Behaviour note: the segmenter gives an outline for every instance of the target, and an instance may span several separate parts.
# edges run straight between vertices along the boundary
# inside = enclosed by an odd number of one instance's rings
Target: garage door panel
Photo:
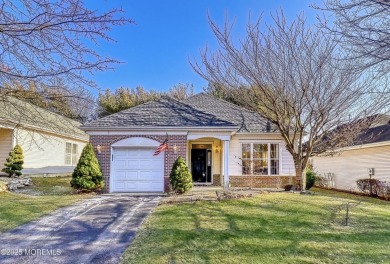
[[[139,176],[139,180],[142,181],[157,181],[162,177],[158,171],[140,171]]]
[[[128,160],[126,165],[126,169],[139,169],[140,167],[140,161],[138,160],[130,159],[132,160]]]
[[[112,176],[112,186],[111,191],[116,192],[162,192],[164,189],[164,155],[152,156],[156,148],[124,148],[118,149],[114,148],[113,151],[114,158],[111,178]]]
[[[116,180],[119,181],[125,181],[126,179],[126,171],[117,171],[116,176]]]
[[[115,149],[115,156],[118,157],[127,157],[128,153],[129,154],[127,150],[128,149]]]
[[[149,158],[149,159],[153,157],[154,150],[152,149],[140,149],[138,150],[137,151],[137,156],[141,158],[143,157],[148,158]],[[152,153],[152,157],[151,155]]]
[[[141,168],[158,169],[156,170],[160,169],[163,165],[163,162],[154,160],[141,160],[139,161],[140,167]]]
[[[117,191],[124,191],[126,190],[125,186],[126,188],[126,181],[115,181],[113,185],[113,188]]]
[[[139,172],[137,171],[128,171],[126,174],[126,180],[129,181],[135,181],[139,180]]]
[[[137,188],[141,191],[150,191],[148,190],[155,191],[160,191],[163,187],[162,183],[155,182],[149,183],[147,183],[139,182]]]
[[[127,166],[127,161],[125,160],[116,160],[114,164],[115,168],[118,169],[125,169]]]

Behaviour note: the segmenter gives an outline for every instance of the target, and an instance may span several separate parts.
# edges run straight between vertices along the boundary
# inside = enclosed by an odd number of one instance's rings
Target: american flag
[[[168,139],[165,139],[163,143],[161,143],[157,149],[155,151],[153,155],[153,156],[157,156],[158,155],[163,151],[168,149]]]

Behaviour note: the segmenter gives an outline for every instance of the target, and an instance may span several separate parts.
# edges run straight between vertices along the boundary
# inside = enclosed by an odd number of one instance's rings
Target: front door
[[[194,183],[211,183],[211,149],[192,149],[191,152],[192,177]]]

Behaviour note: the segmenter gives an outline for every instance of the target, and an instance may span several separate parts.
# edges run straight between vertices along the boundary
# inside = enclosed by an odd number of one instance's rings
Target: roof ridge
[[[248,112],[257,114],[263,117],[262,115],[261,115],[257,112],[253,110],[250,110],[242,106],[240,106],[231,102],[225,100],[221,98],[201,92],[183,100],[184,101],[193,97],[195,97],[201,95],[206,96],[215,100],[217,100],[234,108],[236,108],[236,110],[243,110]]]
[[[162,101],[163,99],[167,99],[176,101],[177,102],[181,102],[168,95],[161,95],[157,100],[153,100],[131,107],[128,108],[112,114],[96,119],[89,122],[84,125],[87,125],[97,120],[102,120],[125,113],[129,111],[134,111],[132,110],[137,109],[148,105]]]

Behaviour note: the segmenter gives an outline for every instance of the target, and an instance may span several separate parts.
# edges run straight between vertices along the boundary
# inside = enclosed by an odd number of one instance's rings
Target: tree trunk
[[[294,161],[295,165],[296,183],[296,189],[300,191],[305,190],[306,184],[306,178],[304,174],[304,170],[302,166],[301,162],[297,161]]]

